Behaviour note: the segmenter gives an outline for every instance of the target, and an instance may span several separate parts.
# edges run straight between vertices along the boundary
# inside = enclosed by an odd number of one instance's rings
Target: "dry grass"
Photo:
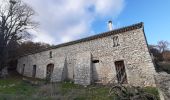
[[[100,86],[90,86],[86,87],[78,85],[76,85],[71,82],[53,83],[47,84],[43,84],[41,83],[46,83],[42,80],[33,80],[29,79],[32,81],[38,81],[39,85],[35,85],[34,87],[31,82],[23,81],[22,78],[24,77],[19,76],[15,75],[17,76],[12,75],[12,77],[8,77],[7,79],[1,80],[0,81],[0,100],[113,100],[114,96],[108,96],[109,90],[109,88],[108,87]],[[146,91],[148,91],[154,94],[157,93],[156,90],[152,89],[147,90],[146,88]],[[152,91],[153,90],[155,91]]]

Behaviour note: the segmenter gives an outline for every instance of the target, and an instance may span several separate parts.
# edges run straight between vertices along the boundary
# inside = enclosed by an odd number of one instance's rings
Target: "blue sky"
[[[33,19],[39,22],[40,26],[36,29],[29,31],[34,37],[33,41],[38,42],[44,42],[52,44],[58,44],[78,39],[96,34],[108,31],[107,21],[112,20],[113,24],[113,28],[117,28],[134,24],[140,22],[144,22],[146,36],[149,44],[155,44],[161,40],[166,40],[170,42],[170,31],[169,33],[170,25],[170,0],[24,0],[27,4],[31,6],[37,13],[37,14]],[[0,3],[4,3],[2,2],[6,0],[1,0]]]
[[[116,26],[116,27],[120,27],[129,25],[140,22],[144,22],[145,33],[149,44],[157,44],[158,41],[162,40],[166,40],[170,42],[170,0],[126,0],[125,3],[124,9],[122,11],[115,19],[112,19]],[[106,27],[102,24],[104,22],[100,21],[99,21],[95,23],[94,22],[93,26],[96,32],[106,31]],[[105,21],[109,20],[106,17]]]

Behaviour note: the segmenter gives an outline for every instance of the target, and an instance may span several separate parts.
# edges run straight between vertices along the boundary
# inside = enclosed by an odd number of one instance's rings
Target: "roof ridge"
[[[31,53],[25,54],[21,56],[19,57],[21,57],[37,53],[53,49],[66,46],[78,43],[87,41],[99,38],[104,37],[115,34],[121,33],[132,30],[142,28],[144,27],[144,23],[142,22],[134,24],[127,26],[126,26],[116,29],[110,31],[104,32],[94,35],[87,37],[81,39],[75,40],[68,42],[60,44],[50,47],[37,51]]]

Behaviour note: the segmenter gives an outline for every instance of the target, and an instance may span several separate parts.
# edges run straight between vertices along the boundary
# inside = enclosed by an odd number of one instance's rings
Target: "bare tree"
[[[160,53],[162,57],[162,60],[166,61],[164,60],[166,60],[166,56],[164,55],[166,55],[166,51],[168,51],[168,47],[170,43],[167,41],[162,41],[164,40],[160,41],[159,41],[157,46]]]
[[[2,4],[0,4],[0,71],[5,67],[8,61],[8,52],[10,47],[9,47],[11,43],[17,42],[29,36],[29,33],[27,31],[28,29],[32,29],[36,27],[38,24],[32,20],[33,15],[35,15],[35,11],[29,6],[20,0],[4,0]]]
[[[167,41],[162,41],[164,40],[160,41],[159,40],[157,47],[158,45],[158,48],[161,54],[162,53],[163,53],[167,50],[170,43]]]

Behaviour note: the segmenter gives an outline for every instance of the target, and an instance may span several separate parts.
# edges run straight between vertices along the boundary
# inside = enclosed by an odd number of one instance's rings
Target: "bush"
[[[157,70],[157,72],[165,71],[166,72],[169,74],[170,74],[170,62],[157,62],[156,64]]]

